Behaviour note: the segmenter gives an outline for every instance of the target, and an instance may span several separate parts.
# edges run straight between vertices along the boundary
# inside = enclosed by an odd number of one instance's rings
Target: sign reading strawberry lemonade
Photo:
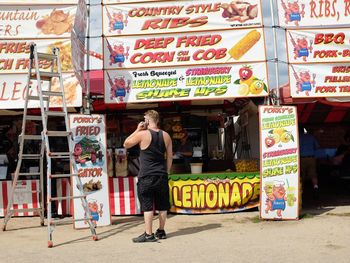
[[[299,150],[296,107],[291,106],[259,106],[260,137],[260,148],[261,152],[260,157],[260,181],[261,185],[260,190],[260,217],[264,219],[298,219],[299,215]]]
[[[245,97],[266,96],[268,95],[266,63],[263,62],[259,63],[253,63],[244,65],[240,64],[235,64],[223,66],[178,67],[173,69],[141,70],[105,70],[105,103],[138,102],[148,102],[163,101],[207,99],[223,99],[233,97]]]

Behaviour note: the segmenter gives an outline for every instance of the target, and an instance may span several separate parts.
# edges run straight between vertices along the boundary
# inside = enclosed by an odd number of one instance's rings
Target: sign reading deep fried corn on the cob
[[[230,49],[228,53],[233,59],[238,60],[244,55],[259,41],[261,37],[261,33],[260,32],[256,30],[252,30],[241,39]]]
[[[138,36],[108,37],[104,39],[104,68],[108,69],[129,68],[160,67],[169,66],[203,64],[226,64],[232,53],[236,59],[229,62],[231,63],[260,62],[266,60],[263,29],[257,28],[253,30],[249,29],[229,30],[218,32],[209,32],[181,34],[172,35],[166,34],[153,36]],[[233,40],[240,40],[237,44]]]

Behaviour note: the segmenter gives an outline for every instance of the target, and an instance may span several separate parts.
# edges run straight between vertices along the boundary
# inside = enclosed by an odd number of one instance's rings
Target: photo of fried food
[[[94,182],[92,178],[91,180],[83,184],[83,191],[86,192],[86,193],[95,191],[100,190],[102,189],[102,185],[101,181]]]
[[[69,33],[71,30],[73,26],[74,20],[74,15],[69,15],[69,12],[65,13],[61,10],[59,10],[53,9],[50,15],[46,15],[41,19],[37,21],[36,26],[39,30],[40,29],[43,34],[50,35],[52,34],[57,35],[61,35],[65,33]]]
[[[72,57],[71,46],[70,42],[67,42],[65,43],[61,41],[48,45],[50,46],[47,47],[47,53],[52,53],[52,49],[55,48],[59,48],[60,53],[60,57],[61,67],[62,72],[72,71],[73,70],[72,63]],[[57,70],[56,66],[55,69],[56,70]]]
[[[236,60],[239,60],[243,55],[247,53],[249,49],[250,49],[258,42],[261,37],[261,33],[256,30],[252,30],[247,34],[232,47],[228,52],[231,57]]]
[[[63,80],[64,90],[66,102],[67,106],[72,105],[73,105],[75,101],[77,98],[77,90],[79,83],[78,79],[73,75],[72,76]],[[54,96],[50,97],[50,105],[54,106],[57,105],[62,105],[62,98],[57,96]],[[55,78],[52,81],[52,85],[51,90],[54,91],[60,91],[59,79]]]

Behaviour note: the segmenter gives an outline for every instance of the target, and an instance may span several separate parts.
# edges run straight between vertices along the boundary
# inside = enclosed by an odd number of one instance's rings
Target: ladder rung
[[[42,140],[42,136],[40,135],[22,135],[24,140]]]
[[[48,177],[53,178],[67,178],[75,176],[78,176],[78,174],[53,174]]]
[[[53,72],[39,71],[39,78],[42,80],[50,80],[55,77],[60,77],[60,74],[57,72]],[[30,77],[31,79],[35,79],[36,81],[37,77],[37,74],[35,73],[31,74]]]
[[[52,158],[70,158],[71,154],[70,152],[49,152],[48,155]]]
[[[27,120],[40,121],[42,120],[42,118],[39,114],[39,116],[33,115],[27,115],[26,118]]]
[[[20,193],[33,193],[31,194],[36,193],[40,193],[40,190],[30,191],[24,191],[21,189],[15,189],[14,193],[15,192]]]
[[[28,96],[28,100],[35,100],[39,101],[40,99],[40,97],[38,96]],[[44,102],[45,101],[48,101],[50,99],[47,97],[43,97]]]
[[[52,116],[63,117],[67,114],[65,112],[55,111],[48,111],[44,113],[48,116]]]
[[[43,53],[37,52],[38,57],[39,61],[40,59],[53,60],[57,59],[57,55],[48,53]]]
[[[28,208],[24,209],[10,209],[10,212],[14,213],[16,212],[20,213],[27,212],[32,212],[39,211],[39,212],[43,209],[39,208]]]
[[[59,197],[55,197],[49,199],[52,201],[57,201],[64,200],[73,199],[86,198],[87,195],[80,195],[78,196],[71,196]]]
[[[85,221],[89,221],[89,219],[89,218],[82,218],[78,219],[72,218],[63,218],[65,219],[60,219],[56,220],[52,219],[51,218],[50,225],[54,225],[70,223],[77,222]],[[90,220],[92,220],[92,218],[90,218]]]
[[[42,157],[42,155],[40,154],[22,154],[22,159],[41,159]]]
[[[68,136],[72,133],[71,132],[63,131],[48,131],[46,132],[47,136],[60,137]]]
[[[63,93],[62,92],[52,91],[42,91],[42,94],[48,96],[59,96],[63,97]]]
[[[36,173],[20,173],[17,175],[22,176],[40,176],[40,173],[38,172],[34,172]]]

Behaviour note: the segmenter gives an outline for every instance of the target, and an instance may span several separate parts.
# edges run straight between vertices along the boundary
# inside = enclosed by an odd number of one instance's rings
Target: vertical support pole
[[[86,91],[85,99],[86,101],[86,107],[84,110],[84,114],[90,114],[91,107],[90,102],[91,93],[90,80],[90,0],[88,0],[87,13],[87,46],[86,44],[87,52],[87,72]]]
[[[280,95],[279,86],[280,88],[279,71],[278,55],[277,46],[277,38],[276,27],[274,11],[274,2],[276,5],[276,1],[271,0],[270,3],[270,8],[272,25],[274,48],[274,58],[275,72],[276,86],[277,86],[275,90],[276,99],[276,103],[279,107],[280,103]]]

